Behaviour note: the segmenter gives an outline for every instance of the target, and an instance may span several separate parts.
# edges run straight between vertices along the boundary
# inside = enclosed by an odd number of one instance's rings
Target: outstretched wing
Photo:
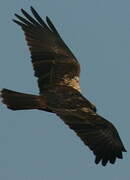
[[[19,19],[17,20],[12,20],[19,25],[20,25],[24,32],[27,43],[31,52],[31,56],[34,69],[35,73],[35,76],[38,77],[38,83],[40,91],[40,93],[42,93],[44,89],[52,87],[59,84],[64,85],[68,84],[78,90],[79,90],[79,81],[77,77],[79,77],[80,70],[80,66],[78,62],[72,53],[63,41],[60,36],[56,29],[49,18],[47,16],[46,19],[46,24],[43,20],[38,14],[35,9],[31,6],[31,10],[34,16],[34,18],[30,16],[27,12],[22,9],[21,10],[25,18],[22,17],[16,14],[14,15]]]
[[[48,92],[44,94],[47,97],[48,103],[49,108],[55,113],[72,129],[73,129],[85,144],[88,145],[95,155],[96,156],[95,163],[100,163],[98,162],[102,161],[102,165],[106,165],[108,161],[113,164],[115,162],[116,158],[122,158],[122,151],[126,151],[121,140],[117,131],[113,124],[103,118],[96,113],[96,107],[79,92],[73,88],[65,86],[59,88],[58,86],[54,91]]]
[[[89,146],[90,149],[92,150],[96,157],[95,159],[95,163],[98,164],[101,160],[104,167],[108,162],[114,164],[117,157],[122,159],[122,152],[126,151],[121,140],[117,131],[113,124],[109,122],[102,117],[98,115],[94,112],[88,108],[83,108],[82,111],[77,111],[67,112],[63,114],[58,113],[58,115],[70,128],[74,130],[84,143]]]

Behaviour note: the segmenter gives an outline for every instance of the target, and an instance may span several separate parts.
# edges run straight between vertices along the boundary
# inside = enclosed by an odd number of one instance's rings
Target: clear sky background
[[[23,32],[17,25],[12,22],[15,13],[21,14],[19,9],[23,8],[29,12],[31,5],[35,7],[42,17],[49,16],[59,31],[65,41],[79,60],[81,65],[81,88],[84,95],[97,105],[98,113],[113,123],[117,128],[128,152],[124,154],[124,160],[117,160],[115,165],[108,164],[105,168],[100,165],[95,165],[93,153],[83,144],[73,131],[68,128],[59,118],[52,114],[46,112],[34,110],[35,111],[12,111],[7,109],[4,105],[0,104],[0,180],[92,180],[96,179],[105,180],[130,180],[130,155],[129,151],[130,147],[130,113],[130,23],[130,0],[37,0],[10,0],[3,0],[0,6],[0,88],[7,88],[19,91],[37,94],[38,92],[37,83],[36,79],[33,75],[33,70],[31,64],[29,51],[25,42]]]

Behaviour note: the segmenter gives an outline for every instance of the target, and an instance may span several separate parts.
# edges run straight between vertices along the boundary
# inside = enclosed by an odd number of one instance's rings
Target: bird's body
[[[16,14],[15,15],[19,20],[14,20],[14,22],[21,26],[23,30],[31,53],[31,57],[35,75],[38,79],[38,84],[40,92],[40,95],[33,95],[20,93],[13,91],[5,89],[1,90],[1,96],[3,99],[3,103],[7,105],[7,107],[13,110],[17,110],[34,109],[42,110],[54,113],[60,117],[70,128],[74,130],[84,143],[92,150],[96,157],[95,162],[98,163],[101,161],[104,166],[109,162],[113,164],[117,158],[122,158],[122,152],[126,151],[115,127],[109,122],[99,115],[97,114],[95,105],[94,105],[81,94],[80,86],[79,82],[80,70],[80,66],[77,60],[73,54],[63,41],[60,36],[56,29],[48,17],[46,18],[47,24],[41,18],[35,10],[35,9],[31,7],[31,10],[35,18],[33,18],[27,13],[23,9],[21,10],[24,15],[26,19]]]

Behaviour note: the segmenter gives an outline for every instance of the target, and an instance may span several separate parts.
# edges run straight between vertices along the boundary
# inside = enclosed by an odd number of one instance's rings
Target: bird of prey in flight
[[[16,110],[26,110],[35,109],[47,111],[55,114],[61,118],[81,139],[93,152],[95,156],[95,162],[97,165],[100,161],[104,167],[109,161],[112,164],[114,164],[117,158],[122,159],[122,152],[127,152],[114,125],[99,115],[96,111],[96,107],[87,99],[81,94],[79,82],[80,70],[80,66],[78,61],[71,51],[64,42],[56,29],[50,19],[47,16],[45,21],[42,19],[33,7],[30,8],[34,17],[30,16],[25,10],[21,9],[21,11],[24,17],[15,14],[17,20],[12,20],[21,27],[24,32],[25,38],[31,54],[31,58],[34,71],[35,75],[38,79],[39,95],[26,94],[6,89],[1,89],[1,95],[2,101],[9,109]]]

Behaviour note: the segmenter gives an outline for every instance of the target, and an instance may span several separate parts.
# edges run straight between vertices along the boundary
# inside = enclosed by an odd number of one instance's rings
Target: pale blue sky
[[[31,64],[29,52],[25,42],[23,34],[19,27],[12,22],[15,13],[20,13],[21,7],[30,12],[29,7],[34,6],[42,17],[49,16],[59,31],[65,41],[79,60],[81,65],[81,88],[84,95],[97,105],[98,113],[99,113],[114,124],[117,128],[128,152],[124,154],[124,160],[117,160],[116,164],[104,167],[94,164],[94,158],[93,154],[67,126],[56,116],[42,111],[21,111],[13,112],[0,103],[0,180],[80,180],[92,180],[96,179],[105,180],[130,180],[130,155],[129,151],[130,147],[129,135],[130,123],[129,124],[130,100],[130,1],[126,0],[50,0],[21,0],[23,1],[13,0],[9,1],[5,0],[1,2],[0,11],[0,45],[1,49],[0,56],[0,88],[8,88],[14,90],[31,93],[38,93],[36,78],[33,75],[33,70]]]

